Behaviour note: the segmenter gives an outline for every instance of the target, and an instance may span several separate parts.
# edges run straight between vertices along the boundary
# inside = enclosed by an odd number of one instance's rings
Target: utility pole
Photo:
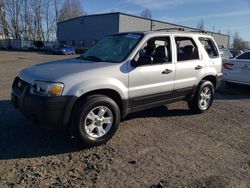
[[[151,18],[150,22],[151,22],[150,29],[152,32],[155,25],[152,23],[154,22]]]

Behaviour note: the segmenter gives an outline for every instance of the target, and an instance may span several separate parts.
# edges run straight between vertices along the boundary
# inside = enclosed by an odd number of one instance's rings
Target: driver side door
[[[150,38],[142,47],[139,51],[137,55],[138,56],[149,55],[152,57],[153,61],[151,64],[136,65],[136,68],[129,67],[132,69],[129,73],[129,90],[130,106],[132,107],[132,111],[140,110],[164,104],[171,98],[174,87],[175,69],[175,65],[172,60],[172,50],[171,40],[170,36],[160,37]],[[147,54],[148,45],[154,43],[154,48],[153,53]],[[163,56],[167,56],[165,60]],[[161,57],[163,59],[161,62]],[[149,47],[152,49],[153,47]]]

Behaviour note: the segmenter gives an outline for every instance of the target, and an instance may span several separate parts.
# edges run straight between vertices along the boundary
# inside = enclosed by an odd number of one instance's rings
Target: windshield
[[[116,62],[120,62],[124,60],[135,47],[138,43],[142,37],[142,35],[140,34],[118,34],[116,35],[108,36],[99,41],[99,42],[87,51],[82,55],[81,54],[81,59],[86,59],[94,61],[101,61]]]

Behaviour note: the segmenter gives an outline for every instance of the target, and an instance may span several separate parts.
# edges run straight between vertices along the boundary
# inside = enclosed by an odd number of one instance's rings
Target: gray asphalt
[[[181,102],[129,115],[121,124],[115,136],[105,145],[89,149],[81,147],[77,141],[69,139],[67,132],[49,131],[34,124],[25,119],[20,112],[14,109],[10,101],[11,84],[16,74],[24,67],[41,62],[55,59],[68,58],[72,56],[58,56],[39,53],[0,51],[0,168],[0,187],[136,187],[243,187],[250,188],[250,88],[246,86],[227,87],[223,85],[216,94],[213,106],[206,114],[194,115],[189,111],[185,102]]]

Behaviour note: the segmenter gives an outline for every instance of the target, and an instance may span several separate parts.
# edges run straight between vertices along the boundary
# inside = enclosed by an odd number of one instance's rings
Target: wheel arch
[[[198,85],[203,81],[205,81],[203,80],[209,81],[213,84],[214,88],[214,90],[217,86],[217,79],[215,75],[207,75],[205,76],[200,80]]]
[[[119,93],[116,91],[112,89],[96,89],[98,90],[93,90],[86,93],[85,93],[79,97],[78,98],[75,102],[72,109],[71,113],[71,117],[73,112],[74,114],[74,109],[76,108],[79,103],[85,100],[89,97],[95,95],[104,95],[110,98],[115,101],[118,106],[120,110],[121,115],[122,117],[126,116],[128,108],[128,106],[127,101],[123,100]]]
[[[214,88],[214,90],[217,86],[217,79],[215,75],[209,74],[211,75],[206,75],[199,80],[199,81],[194,87],[191,93],[187,98],[186,100],[189,101],[191,101],[195,95],[197,88],[199,88],[200,84],[204,81],[209,81],[213,84]]]

